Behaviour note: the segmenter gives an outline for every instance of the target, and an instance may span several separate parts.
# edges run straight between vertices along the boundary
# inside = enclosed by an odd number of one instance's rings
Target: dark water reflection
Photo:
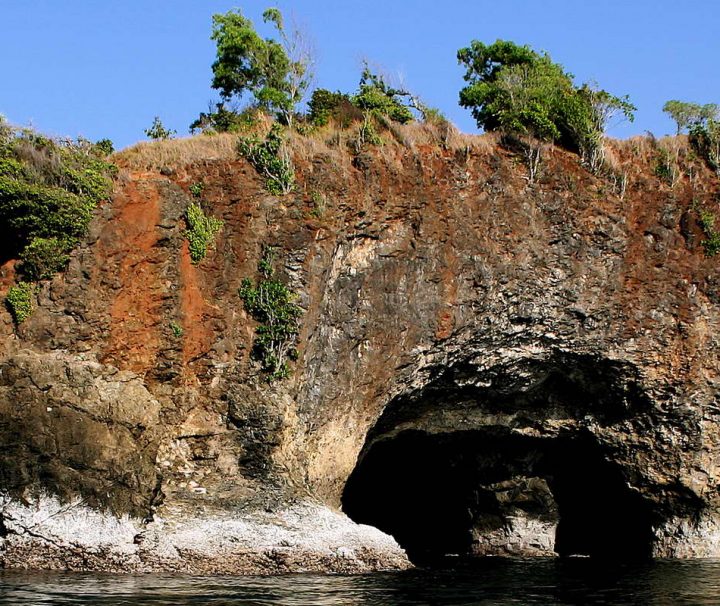
[[[278,577],[193,577],[177,575],[136,575],[126,576],[85,574],[0,572],[0,604],[37,606],[56,605],[201,605],[364,606],[432,605],[437,606],[568,604],[597,605],[720,605],[720,561],[663,561],[637,565],[608,565],[588,560],[532,561],[494,559],[442,569],[418,570],[401,573],[349,576],[294,575]]]

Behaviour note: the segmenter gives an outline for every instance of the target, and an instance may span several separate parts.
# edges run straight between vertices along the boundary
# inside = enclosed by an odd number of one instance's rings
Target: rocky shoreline
[[[24,503],[6,497],[0,505],[4,526],[0,543],[0,568],[114,572],[182,572],[192,574],[260,575],[302,572],[357,573],[410,568],[410,564],[404,552],[391,537],[371,527],[356,524],[340,513],[316,503],[305,502],[274,512],[201,512],[196,516],[178,512],[168,512],[172,520],[158,519],[148,522],[125,516],[120,518],[88,507],[81,502],[62,504],[55,498],[43,496]]]

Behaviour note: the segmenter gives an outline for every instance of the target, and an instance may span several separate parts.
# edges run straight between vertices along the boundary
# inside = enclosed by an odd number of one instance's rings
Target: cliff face
[[[15,331],[6,312],[0,314],[0,487],[3,492],[0,557],[6,566],[231,572],[295,570],[359,570],[407,565],[394,541],[374,529],[355,525],[336,510],[394,536],[414,561],[446,553],[720,556],[720,504],[718,500],[718,333],[720,293],[716,259],[705,257],[696,209],[717,210],[717,178],[679,149],[685,172],[672,187],[653,174],[654,143],[644,139],[612,144],[619,180],[599,179],[585,172],[572,154],[548,149],[539,179],[530,185],[518,158],[486,136],[451,146],[392,143],[357,155],[316,141],[294,141],[297,191],[280,199],[269,195],[247,162],[224,156],[188,162],[164,160],[141,171],[128,159],[112,201],[102,208],[66,272],[41,288],[33,316]],[[246,313],[238,292],[243,277],[255,278],[263,245],[277,247],[277,271],[305,309],[291,378],[267,384],[251,354],[255,323]],[[202,182],[204,207],[225,223],[207,259],[193,266],[184,233],[190,185]],[[7,263],[1,279],[5,289],[12,279],[12,263]]]

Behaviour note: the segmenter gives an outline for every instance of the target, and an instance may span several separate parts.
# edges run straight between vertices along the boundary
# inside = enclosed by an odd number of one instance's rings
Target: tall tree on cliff
[[[526,146],[531,181],[539,163],[542,144],[555,142],[580,153],[584,163],[595,172],[602,163],[602,136],[609,117],[619,112],[632,121],[635,108],[626,97],[617,97],[588,85],[576,86],[571,75],[559,63],[554,63],[546,53],[539,53],[526,46],[521,46],[509,41],[498,40],[490,46],[474,40],[469,47],[458,50],[458,62],[467,69],[464,78],[467,84],[460,92],[460,105],[471,109],[478,126],[486,130],[499,130],[520,138]]]
[[[291,124],[296,105],[303,99],[312,79],[312,52],[304,37],[295,26],[290,32],[286,30],[281,12],[275,8],[269,8],[263,14],[263,21],[273,23],[280,39],[263,38],[257,33],[252,22],[236,10],[214,15],[211,39],[217,43],[217,58],[212,66],[213,76],[212,87],[218,90],[225,101],[251,93],[257,106],[277,114],[280,119],[287,124]]]

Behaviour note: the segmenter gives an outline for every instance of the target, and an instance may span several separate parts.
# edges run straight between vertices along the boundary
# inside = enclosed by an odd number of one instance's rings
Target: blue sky
[[[0,38],[0,112],[17,125],[31,125],[50,134],[112,139],[118,149],[144,138],[143,131],[158,114],[166,125],[185,135],[189,124],[217,96],[210,86],[214,44],[209,38],[212,14],[238,8],[255,22],[262,34],[271,33],[261,22],[262,11],[273,4],[301,23],[313,41],[317,56],[316,87],[355,91],[363,58],[384,67],[384,72],[398,76],[429,104],[438,107],[465,132],[477,132],[469,112],[457,106],[458,91],[463,85],[461,68],[456,64],[455,52],[473,39],[489,42],[503,38],[544,50],[576,76],[578,82],[589,80],[618,95],[628,94],[638,108],[635,123],[615,125],[610,132],[620,138],[650,130],[659,136],[674,131],[660,108],[670,98],[699,102],[720,102],[719,58],[720,54],[720,3],[716,0],[594,0],[396,1],[380,0],[231,1],[217,0],[0,0],[2,31]]]

